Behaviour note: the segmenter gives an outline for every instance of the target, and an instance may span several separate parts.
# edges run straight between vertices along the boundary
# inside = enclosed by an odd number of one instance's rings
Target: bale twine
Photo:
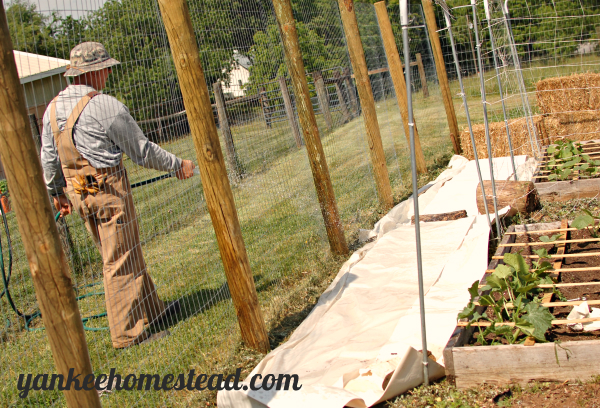
[[[600,74],[587,73],[585,74],[574,74],[569,76],[545,79],[540,81],[536,84],[538,105],[543,115],[543,125],[550,143],[558,139],[565,138],[576,141],[594,140],[600,138]]]
[[[600,111],[600,74],[590,73],[583,74],[575,74],[568,76],[544,79],[536,83],[536,93],[539,109],[542,114],[551,114],[580,111]]]
[[[525,118],[517,118],[509,121],[509,127],[511,139],[515,155],[529,155],[533,154],[531,143],[530,134]],[[490,136],[493,157],[505,157],[510,155],[505,122],[494,122],[489,124]],[[476,123],[473,127],[473,132],[479,160],[488,157],[485,135],[485,125]],[[472,161],[474,157],[468,126],[460,133],[460,139],[463,152],[463,156]],[[539,139],[544,143],[546,138],[543,130],[542,117],[533,117]],[[531,137],[536,138],[532,132]]]

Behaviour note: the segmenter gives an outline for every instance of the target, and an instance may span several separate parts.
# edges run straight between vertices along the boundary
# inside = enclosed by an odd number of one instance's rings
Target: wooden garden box
[[[540,198],[549,201],[565,201],[577,198],[588,198],[600,196],[600,178],[580,179],[576,178],[562,181],[547,181],[545,170],[547,165],[548,157],[545,149],[541,160],[533,177],[533,181]],[[594,159],[600,159],[600,140],[580,141],[583,146],[584,151]]]
[[[444,351],[445,372],[449,380],[455,383],[458,388],[465,388],[485,383],[498,385],[517,384],[525,384],[533,381],[552,382],[560,382],[581,380],[585,381],[600,373],[600,340],[574,341],[555,343],[537,343],[531,346],[519,345],[479,346],[466,346],[467,342],[473,334],[473,328],[469,328],[457,326]],[[561,222],[510,226],[506,232],[557,230],[561,228]],[[505,234],[501,244],[515,243],[516,235]],[[494,256],[503,256],[511,247],[499,246]],[[493,259],[487,270],[494,270],[500,260]],[[485,282],[485,275],[480,282]],[[563,222],[563,228],[567,226]]]

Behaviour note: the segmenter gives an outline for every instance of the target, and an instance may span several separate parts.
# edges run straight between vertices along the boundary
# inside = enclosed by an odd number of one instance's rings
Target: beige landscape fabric
[[[529,130],[525,118],[517,118],[509,121],[509,127],[514,155],[530,155],[533,153],[531,140],[535,140],[535,134]],[[505,157],[510,155],[505,122],[494,122],[489,124],[491,145],[493,157]],[[473,134],[479,159],[488,158],[485,133],[485,125],[476,123],[473,127]],[[463,156],[470,160],[474,160],[474,155],[468,126],[460,133],[460,140],[463,151]],[[541,117],[534,117],[533,119],[537,134],[541,144],[544,144],[545,134]]]

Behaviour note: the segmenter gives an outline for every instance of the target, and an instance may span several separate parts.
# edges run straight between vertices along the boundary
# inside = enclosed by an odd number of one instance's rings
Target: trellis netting
[[[476,4],[483,61],[490,124],[489,129],[494,157],[509,155],[506,120],[515,154],[541,155],[545,146],[559,139],[582,140],[597,139],[599,126],[596,102],[600,32],[600,6],[594,1],[559,1],[525,0],[518,1],[478,0]],[[477,69],[474,63],[475,51],[473,18],[469,0],[449,0],[448,4],[454,17],[452,24],[455,35],[468,98],[473,99],[470,104],[475,124],[474,131],[479,157],[487,157],[484,139],[485,130],[481,114],[481,103],[477,104],[479,93]],[[442,29],[440,34],[450,77],[454,74],[448,37]],[[466,156],[472,159],[472,148],[467,129],[463,126],[461,140]],[[461,104],[458,87],[455,83],[454,97],[457,104]],[[457,111],[459,123],[464,123],[464,108]],[[493,48],[489,32],[493,35]],[[495,66],[500,70],[496,75]]]
[[[257,0],[237,1],[204,0],[188,2],[239,216],[261,306],[270,328],[294,290],[311,285],[311,276],[329,268],[332,262],[309,166],[301,138],[293,92],[283,55],[283,50],[271,3]],[[210,218],[205,205],[200,176],[178,181],[175,177],[144,183],[167,172],[139,167],[131,156],[123,156],[123,165],[133,189],[125,194],[133,200],[140,237],[137,247],[145,258],[145,272],[153,278],[158,296],[166,302],[180,300],[181,311],[150,331],[169,330],[171,335],[157,342],[120,349],[113,348],[107,320],[102,256],[78,213],[57,220],[85,327],[94,373],[157,373],[218,372],[239,344],[238,328]],[[157,3],[151,0],[95,1],[20,0],[5,4],[17,64],[34,135],[39,143],[45,130],[43,116],[50,102],[74,80],[63,77],[73,47],[86,40],[103,43],[111,57],[121,62],[113,68],[103,93],[124,104],[149,140],[182,159],[197,160],[169,46]],[[352,244],[357,242],[358,229],[371,227],[379,212],[362,116],[337,3],[329,0],[293,2],[309,86],[347,240]],[[51,373],[55,371],[14,213],[8,212],[2,238],[3,267],[9,290],[0,301],[0,312],[5,321],[2,337],[1,404],[59,406],[65,404],[60,391],[33,391],[21,400],[15,384],[20,373]],[[397,200],[410,190],[408,149],[372,4],[357,4],[357,18],[369,69],[371,78],[393,192]],[[434,165],[450,152],[450,142],[422,9],[414,3],[411,16],[423,27],[412,30],[411,55],[421,54],[426,83],[416,67],[411,65],[417,122],[427,164]],[[137,391],[103,393],[101,401],[107,406],[160,405],[191,405],[210,397],[205,394]],[[393,26],[400,26],[397,10],[389,7]],[[18,317],[8,301],[8,292],[17,310],[27,318]],[[227,118],[219,115],[218,105],[222,102]],[[283,340],[275,333],[271,333],[273,343]],[[396,33],[397,44],[401,46],[400,29]]]

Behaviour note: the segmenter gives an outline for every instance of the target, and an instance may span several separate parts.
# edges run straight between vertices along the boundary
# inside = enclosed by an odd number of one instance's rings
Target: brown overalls
[[[154,320],[165,311],[165,305],[158,297],[154,283],[147,272],[142,252],[136,215],[128,176],[122,162],[117,166],[104,169],[94,169],[87,160],[80,155],[73,143],[73,128],[86,105],[98,92],[90,92],[79,101],[67,120],[64,131],[60,132],[56,119],[56,99],[51,102],[50,121],[63,172],[67,185],[67,192],[75,209],[85,221],[85,225],[102,255],[105,294],[107,313],[113,347],[120,348],[142,341],[149,336],[144,330],[144,325]]]

